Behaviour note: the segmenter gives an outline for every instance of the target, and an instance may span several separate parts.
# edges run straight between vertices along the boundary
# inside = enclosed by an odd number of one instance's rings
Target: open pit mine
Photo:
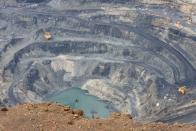
[[[59,96],[58,100],[64,101],[61,93],[69,91],[68,95],[72,95],[74,98],[83,94],[81,97],[75,99],[75,103],[79,103],[83,101],[83,106],[88,106],[93,108],[91,113],[96,115],[96,109],[101,108],[100,111],[111,112],[115,111],[129,113],[137,120],[150,122],[151,121],[176,122],[196,123],[196,0],[0,0],[0,106],[12,106],[18,104],[30,102],[35,103],[54,101],[59,102],[54,98]],[[94,107],[90,104],[85,105],[85,101],[91,103],[94,98],[98,105]]]

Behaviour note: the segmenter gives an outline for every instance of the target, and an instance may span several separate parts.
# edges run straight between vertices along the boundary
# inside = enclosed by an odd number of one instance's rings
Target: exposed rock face
[[[93,0],[44,0],[40,1],[32,0],[9,0],[5,1],[0,1],[0,81],[1,86],[0,91],[0,105],[14,105],[18,103],[29,102],[40,102],[44,101],[45,96],[51,92],[76,86],[88,90],[90,94],[98,96],[101,99],[111,102],[115,109],[125,112],[131,113],[134,118],[150,121],[161,120],[195,122],[195,115],[196,83],[196,18],[195,1],[190,2],[174,1],[176,2],[154,0],[150,1],[143,0],[139,1],[129,0]],[[185,96],[178,93],[178,87],[183,85],[189,89]],[[43,35],[46,31],[51,33],[52,36],[50,40],[46,40]],[[186,119],[182,115],[188,115],[190,119]]]

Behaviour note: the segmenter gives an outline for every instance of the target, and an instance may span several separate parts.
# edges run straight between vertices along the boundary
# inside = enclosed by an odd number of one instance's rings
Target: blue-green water
[[[71,107],[77,109],[82,109],[84,112],[86,117],[91,117],[95,116],[102,117],[107,117],[110,113],[109,109],[107,108],[107,104],[100,100],[96,97],[88,94],[88,92],[80,89],[81,88],[72,88],[59,92],[61,93],[57,93],[48,98],[50,101],[57,102],[61,104],[69,105]]]

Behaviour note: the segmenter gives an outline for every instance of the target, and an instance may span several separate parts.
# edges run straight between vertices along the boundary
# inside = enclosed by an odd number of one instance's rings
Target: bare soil
[[[115,113],[111,114],[111,116],[105,119],[98,119],[100,118],[92,119],[88,119],[83,116],[83,111],[75,109],[71,109],[67,106],[58,105],[50,103],[44,103],[42,104],[28,104],[18,105],[14,107],[8,108],[0,108],[0,131],[57,131],[196,131],[196,125],[184,124],[172,124],[172,125],[161,123],[152,123],[144,124],[134,121],[131,116],[127,114]]]

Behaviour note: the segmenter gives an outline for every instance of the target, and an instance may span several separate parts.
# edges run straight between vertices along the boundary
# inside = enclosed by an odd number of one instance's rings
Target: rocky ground
[[[172,125],[161,123],[153,123],[143,124],[134,121],[130,115],[126,114],[114,113],[109,117],[105,119],[98,119],[100,118],[92,119],[88,119],[83,116],[83,111],[75,109],[71,109],[66,106],[57,105],[49,103],[45,103],[43,104],[29,104],[17,105],[16,107],[8,108],[1,108],[0,113],[1,118],[0,121],[0,131],[26,131],[24,130],[33,131],[89,131],[196,131],[196,125],[186,124],[172,124]]]
[[[79,87],[102,100],[106,101],[112,105],[114,109],[120,112],[128,112],[135,118],[147,121],[181,121],[185,122],[196,123],[196,52],[196,17],[195,0],[190,1],[186,0],[80,0],[0,0],[0,106],[13,106],[19,103],[24,103],[28,102],[32,103],[48,101],[47,96],[55,92],[75,87]],[[187,92],[182,95],[178,90],[180,86],[187,87]],[[49,34],[47,39],[43,34]]]

